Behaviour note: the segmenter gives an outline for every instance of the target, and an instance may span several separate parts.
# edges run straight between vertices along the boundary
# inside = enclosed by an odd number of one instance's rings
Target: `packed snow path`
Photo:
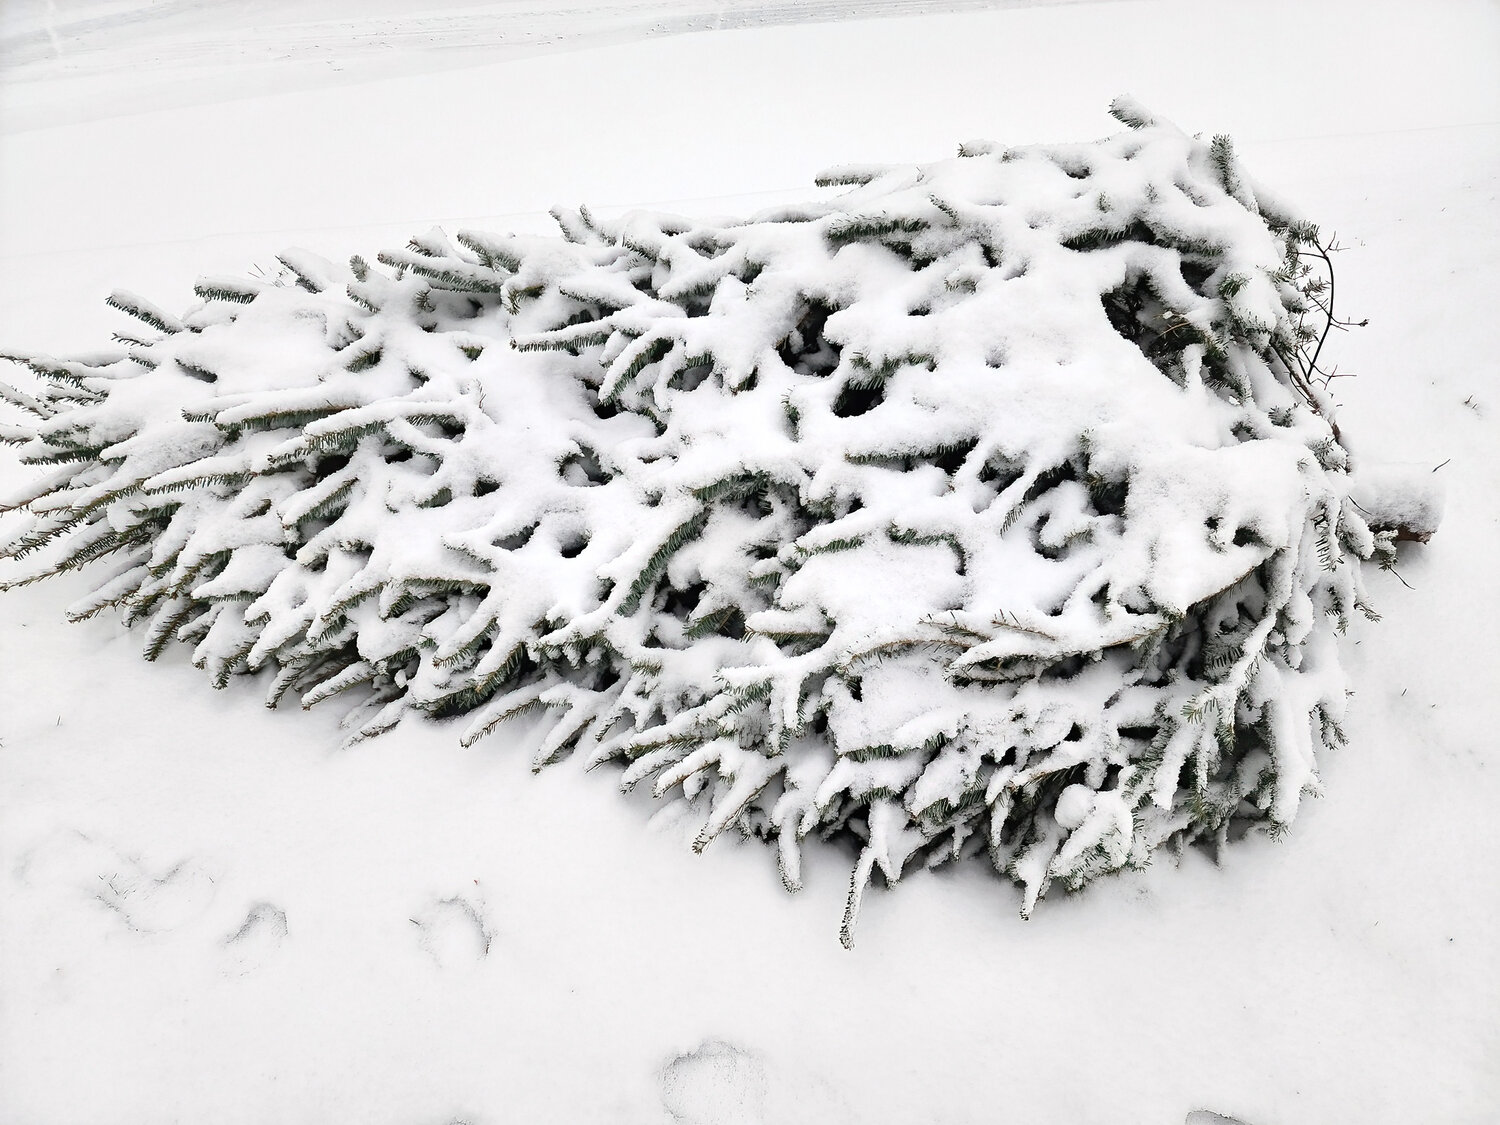
[[[202,104],[203,98],[254,97],[270,89],[313,88],[403,74],[438,72],[526,57],[691,33],[982,10],[1057,6],[1082,0],[658,0],[615,0],[605,3],[571,0],[451,0],[432,11],[416,11],[398,0],[259,0],[249,5],[210,0],[11,0],[0,9],[0,94],[12,103],[0,129],[29,128],[153,108]]]

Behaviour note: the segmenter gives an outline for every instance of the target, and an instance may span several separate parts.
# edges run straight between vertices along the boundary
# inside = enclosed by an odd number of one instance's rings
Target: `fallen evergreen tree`
[[[1098,143],[1010,148],[975,143],[935,165],[836,169],[819,182],[849,189],[835,198],[725,223],[640,213],[610,222],[559,210],[563,240],[440,231],[347,269],[295,251],[275,280],[207,279],[181,319],[123,292],[109,300],[147,328],[102,356],[20,358],[38,378],[2,393],[26,420],[2,434],[48,474],[10,500],[30,521],[3,549],[17,566],[10,587],[91,564],[106,575],[72,617],[116,610],[143,629],[148,659],[183,640],[217,686],[258,673],[269,700],[353,698],[352,739],[384,732],[408,714],[462,717],[465,745],[528,710],[553,712],[537,767],[575,751],[623,766],[623,782],[699,801],[702,847],[728,828],[775,841],[786,886],[797,888],[804,838],[850,836],[860,843],[843,934],[846,943],[870,877],[981,853],[1022,887],[1026,914],[1045,890],[1145,862],[1160,845],[1222,839],[1255,822],[1279,832],[1317,785],[1317,754],[1342,741],[1346,691],[1334,639],[1367,606],[1359,562],[1391,559],[1397,535],[1424,535],[1353,502],[1349,458],[1332,423],[1317,354],[1333,318],[1327,254],[1317,230],[1244,177],[1226,139],[1199,142],[1122,99],[1113,111],[1130,129]]]

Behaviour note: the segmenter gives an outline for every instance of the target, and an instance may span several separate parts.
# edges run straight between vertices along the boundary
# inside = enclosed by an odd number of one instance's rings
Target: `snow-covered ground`
[[[188,0],[9,0],[0,9],[0,89],[6,89],[8,128],[29,128],[213,100],[260,97],[269,89],[307,89],[402,74],[439,72],[530,56],[692,32],[970,10],[1072,4],[1079,0],[597,0],[453,0],[418,11],[398,0],[256,0],[252,4]]]
[[[1103,108],[1123,90],[1191,130],[1232,133],[1249,169],[1340,235],[1339,305],[1371,326],[1337,339],[1342,432],[1359,455],[1432,466],[1448,486],[1448,517],[1434,541],[1370,581],[1385,621],[1352,629],[1346,649],[1356,691],[1348,750],[1322,765],[1329,797],[1305,808],[1287,840],[1246,840],[1217,869],[1198,854],[1049,902],[1022,924],[1014,890],[973,867],[908,878],[896,893],[869,895],[853,953],[835,939],[847,871],[842,857],[810,854],[804,893],[788,898],[761,850],[724,840],[695,858],[680,826],[570,762],[532,778],[524,729],[459,750],[452,728],[413,726],[340,754],[335,713],[264,712],[253,689],[215,694],[180,657],[144,665],[138,638],[107,622],[66,626],[61,613],[80,583],[45,584],[0,596],[0,1121],[11,1122],[818,1122],[1210,1123],[1206,1110],[1256,1125],[1488,1122],[1500,1117],[1499,780],[1489,708],[1499,680],[1500,392],[1488,308],[1500,285],[1500,14],[1492,3],[1170,3],[951,5],[451,3],[415,19],[386,4],[22,3],[4,6],[0,84],[0,347],[89,349],[120,324],[101,299],[119,287],[183,308],[194,275],[263,269],[290,243],[335,256],[397,244],[432,225],[540,229],[553,202],[733,213],[809,194],[812,174],[840,161],[933,160],[964,139],[1081,140],[1114,130]],[[927,13],[831,22],[838,12]]]

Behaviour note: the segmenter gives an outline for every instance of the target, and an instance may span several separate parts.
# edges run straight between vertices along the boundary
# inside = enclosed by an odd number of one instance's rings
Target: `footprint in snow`
[[[492,935],[486,923],[482,904],[462,895],[432,902],[421,914],[413,916],[410,920],[417,929],[419,945],[442,969],[454,969],[473,964],[485,958],[489,953]]]
[[[821,1076],[782,1062],[774,1062],[759,1052],[722,1040],[708,1040],[694,1050],[670,1059],[658,1073],[661,1104],[671,1125],[853,1125],[863,1119],[854,1114],[842,1095]]]
[[[661,1100],[674,1125],[764,1125],[768,1085],[765,1067],[759,1056],[727,1042],[710,1040],[691,1052],[675,1057],[664,1066],[661,1073]]]
[[[147,863],[74,829],[57,833],[28,851],[17,865],[16,874],[22,883],[35,889],[80,896],[85,901],[92,900],[109,910],[131,931],[144,934],[162,933],[179,928],[206,912],[215,894],[214,879],[197,863],[189,859],[170,866]]]
[[[252,908],[236,931],[224,939],[229,972],[235,975],[245,975],[262,967],[275,955],[288,934],[287,916],[284,910],[270,903],[259,903]]]

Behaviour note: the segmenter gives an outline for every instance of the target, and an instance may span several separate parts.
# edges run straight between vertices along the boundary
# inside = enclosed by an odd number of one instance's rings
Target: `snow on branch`
[[[142,628],[149,658],[182,641],[217,686],[257,673],[269,700],[353,698],[352,740],[385,731],[409,713],[463,717],[465,744],[527,710],[554,716],[537,766],[574,752],[623,766],[622,782],[699,802],[702,846],[730,828],[775,843],[785,884],[795,890],[807,837],[854,836],[860,843],[843,940],[876,868],[891,883],[914,865],[982,855],[1023,887],[1023,914],[1047,891],[1146,861],[1163,844],[1223,838],[1257,821],[1279,832],[1318,784],[1317,755],[1342,739],[1346,692],[1333,637],[1367,607],[1359,561],[1390,556],[1399,529],[1362,515],[1316,359],[1332,318],[1328,257],[1315,229],[1254,187],[1225,137],[1204,143],[1122,101],[1126,132],[1095,143],[1011,148],[975,142],[935,165],[834,169],[822,182],[851,189],[836,198],[721,225],[640,212],[613,222],[559,210],[562,240],[437,231],[347,268],[288,250],[280,281],[210,278],[181,319],[126,293],[109,300],[151,332],[104,356],[21,358],[35,378],[3,395],[20,416],[3,434],[52,475],[12,499],[30,514],[4,546],[14,586],[89,564],[102,577],[74,617],[114,610]]]

